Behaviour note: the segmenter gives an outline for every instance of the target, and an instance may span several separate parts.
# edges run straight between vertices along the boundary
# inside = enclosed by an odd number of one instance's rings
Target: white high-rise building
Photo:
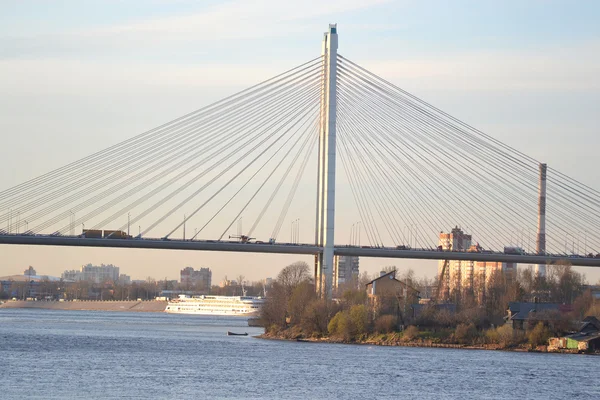
[[[441,280],[441,286],[439,294],[442,299],[449,299],[452,294],[461,294],[467,292],[472,292],[478,300],[483,300],[486,290],[489,286],[492,277],[497,272],[502,272],[507,278],[515,278],[517,266],[515,263],[487,262],[472,261],[448,260],[444,270],[445,260],[440,260],[438,268],[438,276]],[[478,252],[482,251],[481,247],[477,244],[472,245],[472,236],[463,232],[460,228],[456,227],[449,233],[440,232],[439,245],[441,251],[457,251]],[[505,248],[505,252],[514,252],[519,254],[524,251],[519,248]]]
[[[99,266],[93,266],[92,264],[88,264],[81,267],[80,270],[68,270],[63,272],[61,276],[63,280],[74,281],[87,281],[95,283],[115,282],[119,282],[119,267],[112,265],[106,265],[102,264]]]

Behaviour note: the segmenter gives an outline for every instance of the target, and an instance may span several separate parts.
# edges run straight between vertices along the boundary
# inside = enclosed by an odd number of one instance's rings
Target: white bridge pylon
[[[319,137],[318,166],[317,208],[316,217],[316,239],[315,244],[324,250],[315,257],[315,284],[317,292],[324,298],[331,298],[332,292],[334,253],[335,194],[336,160],[336,111],[337,59],[338,37],[336,24],[329,24],[329,30],[324,35],[322,47],[323,65],[323,83],[321,93],[320,124]]]

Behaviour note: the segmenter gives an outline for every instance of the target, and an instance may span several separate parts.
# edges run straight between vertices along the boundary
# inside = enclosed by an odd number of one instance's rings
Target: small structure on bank
[[[557,319],[562,315],[572,311],[572,305],[567,305],[554,303],[522,302],[510,302],[508,307],[506,319],[507,323],[512,324],[513,329],[524,330],[530,322],[546,322]]]
[[[579,332],[562,337],[549,338],[548,351],[560,351],[562,350],[582,352],[600,352],[600,321],[597,317],[589,316],[582,321]]]

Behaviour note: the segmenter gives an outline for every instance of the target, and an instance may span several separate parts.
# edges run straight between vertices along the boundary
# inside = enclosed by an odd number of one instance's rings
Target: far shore
[[[363,340],[353,341],[346,341],[329,337],[313,338],[295,337],[290,337],[265,333],[254,337],[269,340],[276,340],[315,343],[338,344],[363,345],[385,346],[392,347],[412,347],[475,350],[501,351],[558,354],[573,354],[600,355],[596,353],[579,353],[575,351],[547,351],[546,346],[541,346],[535,349],[523,347],[504,347],[492,344],[486,345],[457,344],[449,343],[436,343],[431,341],[421,340],[406,341],[381,339],[382,335],[370,336]]]
[[[137,300],[111,300],[107,301],[97,300],[49,301],[39,301],[9,300],[0,305],[0,309],[24,309],[22,308],[35,309],[64,310],[81,311],[117,311],[140,312],[164,312],[167,305],[166,301],[149,300],[145,301]]]

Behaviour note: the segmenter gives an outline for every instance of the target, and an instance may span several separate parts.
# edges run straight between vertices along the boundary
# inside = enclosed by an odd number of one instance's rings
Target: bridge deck
[[[150,249],[215,251],[310,255],[318,254],[322,249],[316,245],[304,244],[278,243],[274,244],[262,243],[245,243],[224,241],[196,240],[172,240],[136,238],[128,239],[102,239],[67,236],[25,235],[0,235],[0,244],[60,246],[93,247]],[[336,255],[358,256],[365,257],[443,260],[443,259],[501,262],[510,262],[526,264],[551,264],[567,260],[573,266],[600,267],[600,258],[577,256],[553,255],[540,256],[526,254],[522,255],[498,253],[456,252],[448,252],[424,249],[401,250],[392,248],[382,248],[347,246],[336,246],[334,251]]]

